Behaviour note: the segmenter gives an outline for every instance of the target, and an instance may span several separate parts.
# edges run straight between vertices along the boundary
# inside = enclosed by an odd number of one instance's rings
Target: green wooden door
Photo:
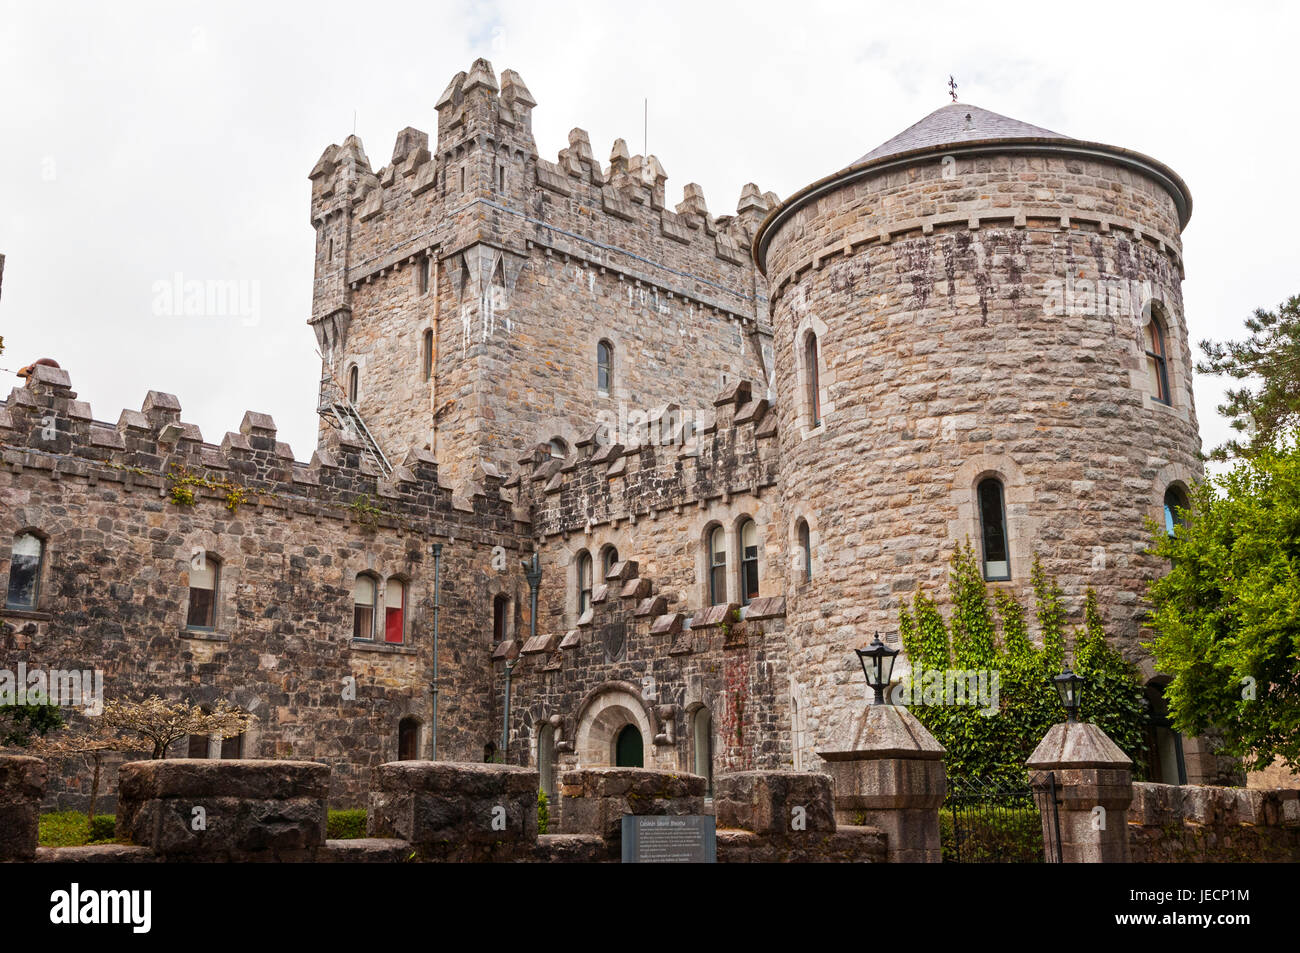
[[[643,767],[643,745],[641,733],[634,725],[629,724],[624,727],[617,736],[615,748],[616,766],[621,767]]]

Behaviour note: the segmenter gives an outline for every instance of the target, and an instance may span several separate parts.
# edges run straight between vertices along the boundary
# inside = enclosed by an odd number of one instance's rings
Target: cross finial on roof
[[[950,75],[948,86],[952,100],[955,104],[958,101],[957,96],[957,85],[952,75]]]

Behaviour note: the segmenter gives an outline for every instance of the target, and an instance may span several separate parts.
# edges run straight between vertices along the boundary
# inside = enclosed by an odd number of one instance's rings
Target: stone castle
[[[239,431],[207,443],[171,395],[153,392],[114,424],[97,421],[63,369],[41,366],[0,405],[0,574],[11,578],[0,634],[6,659],[51,669],[102,668],[109,696],[155,692],[208,704],[225,697],[260,717],[241,738],[189,738],[179,755],[307,758],[331,764],[332,798],[359,804],[374,766],[397,759],[502,760],[536,766],[548,791],[562,768],[615,764],[714,772],[819,765],[815,752],[845,731],[865,692],[854,651],[877,633],[897,645],[898,610],[916,590],[941,591],[954,545],[971,539],[991,585],[1025,597],[1035,553],[1078,610],[1092,586],[1121,648],[1158,680],[1138,646],[1145,582],[1161,569],[1148,554],[1149,520],[1164,521],[1201,473],[1190,350],[1183,313],[1181,233],[1192,211],[1187,186],[1165,165],[1127,149],[1077,140],[956,101],[786,200],[746,184],[734,214],[715,217],[695,184],[670,208],[662,165],[616,141],[605,165],[579,128],[553,162],[539,157],[530,128],[534,99],[519,75],[478,60],[437,99],[437,135],[402,129],[389,163],[375,171],[355,135],[326,149],[309,175],[316,246],[312,324],[322,357],[319,446],[308,465],[296,461],[267,414],[247,412]],[[1205,780],[1213,770],[1202,745],[1167,732],[1153,740],[1152,762],[1171,780]],[[67,778],[59,803],[76,805],[76,781]]]

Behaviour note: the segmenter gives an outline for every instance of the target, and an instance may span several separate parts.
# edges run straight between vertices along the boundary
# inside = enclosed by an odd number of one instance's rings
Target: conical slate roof
[[[951,103],[933,112],[913,125],[861,157],[851,167],[886,157],[926,148],[932,148],[958,142],[1015,139],[1039,139],[1070,140],[1069,137],[974,106],[961,103]]]

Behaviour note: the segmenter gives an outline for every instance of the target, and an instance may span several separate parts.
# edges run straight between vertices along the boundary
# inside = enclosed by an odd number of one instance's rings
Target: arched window
[[[1169,385],[1165,328],[1161,320],[1159,306],[1152,304],[1150,314],[1150,318],[1143,330],[1145,354],[1151,394],[1158,401],[1165,404],[1172,404]]]
[[[40,579],[43,561],[44,541],[33,533],[23,533],[14,537],[11,553],[9,577],[5,608],[34,611],[38,605]]]
[[[537,760],[539,775],[539,786],[546,794],[548,798],[553,801],[555,796],[554,771],[555,765],[554,728],[549,724],[544,724],[539,732],[538,739]]]
[[[399,644],[404,642],[405,626],[406,583],[396,577],[390,577],[385,590],[385,642]]]
[[[989,478],[980,482],[977,490],[983,558],[983,572],[985,580],[1005,580],[1010,578],[1010,565],[1004,500],[1002,483],[997,478]]]
[[[189,599],[186,623],[187,629],[211,631],[215,629],[215,608],[219,589],[220,561],[210,554],[203,553],[191,562],[189,573]]]
[[[612,392],[614,376],[613,365],[613,346],[609,341],[601,339],[597,347],[597,375],[598,393],[602,395],[608,395]]]
[[[758,597],[759,587],[758,542],[756,525],[753,520],[746,520],[742,525],[739,532],[741,551],[741,597],[743,605],[749,605],[754,598]]]
[[[426,329],[423,335],[422,356],[422,373],[424,381],[429,381],[432,375],[433,361],[433,349],[434,337],[432,329]]]
[[[819,384],[819,346],[816,334],[810,331],[806,334],[804,349],[804,356],[806,372],[806,410],[809,420],[809,426],[814,428],[821,425],[820,389]]]
[[[509,597],[504,594],[498,594],[493,601],[493,644],[498,644],[506,638],[508,617]]]
[[[801,551],[802,564],[801,569],[805,583],[811,581],[813,572],[812,567],[810,529],[806,520],[800,519],[797,526],[798,544]]]
[[[713,791],[713,745],[711,717],[708,708],[702,707],[697,709],[693,717],[692,726],[694,757],[694,773],[706,779],[706,795],[712,796]]]
[[[610,571],[619,560],[618,550],[612,545],[607,547],[602,551],[601,566],[601,580],[604,581],[607,577]]]
[[[591,605],[592,589],[592,559],[589,553],[584,551],[579,556],[577,566],[578,610],[580,616],[586,612]]]
[[[551,457],[555,459],[566,459],[568,452],[568,447],[566,442],[561,438],[557,436],[550,439],[548,444]]]
[[[1178,526],[1186,527],[1188,523],[1188,512],[1189,508],[1185,494],[1176,486],[1171,485],[1165,492],[1163,504],[1166,534],[1170,536],[1174,535]]]
[[[727,566],[725,532],[722,526],[717,526],[709,533],[709,593],[711,605],[725,604],[727,600],[726,579]]]
[[[398,731],[398,760],[419,760],[419,741],[420,723],[415,717],[407,717],[400,720]]]
[[[359,384],[359,369],[356,365],[352,365],[348,372],[347,391],[348,400],[354,405],[358,402]]]
[[[643,740],[639,730],[634,724],[626,724],[617,735],[614,743],[615,767],[643,767]]]
[[[372,577],[362,574],[357,576],[354,586],[354,615],[353,636],[355,640],[374,640],[376,583]]]

